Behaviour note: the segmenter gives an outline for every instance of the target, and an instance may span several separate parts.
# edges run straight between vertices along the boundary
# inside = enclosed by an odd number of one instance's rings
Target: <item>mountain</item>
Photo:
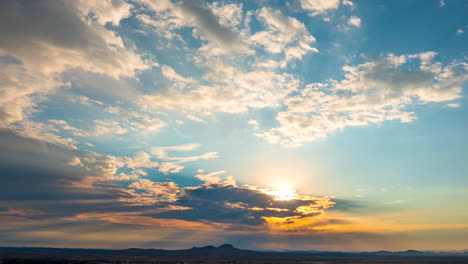
[[[228,260],[245,262],[247,260],[253,263],[273,262],[276,263],[301,263],[304,261],[323,261],[323,263],[329,263],[327,261],[366,263],[380,262],[390,260],[392,261],[410,259],[415,263],[425,263],[420,261],[424,261],[429,257],[437,261],[433,263],[468,263],[468,256],[463,253],[445,253],[425,252],[414,250],[401,251],[395,252],[387,251],[365,252],[338,252],[316,251],[258,251],[239,249],[229,244],[224,244],[217,247],[211,245],[202,247],[193,247],[189,249],[173,250],[129,248],[121,250],[99,249],[78,249],[56,248],[28,248],[0,247],[0,263],[18,263],[16,262],[2,261],[8,259],[46,259],[50,262],[50,259],[62,260],[66,259],[83,260],[87,263],[108,263],[106,262],[95,262],[95,260],[124,261],[134,261],[140,263],[153,263],[157,261],[162,261],[166,263],[175,263],[181,260],[197,263],[215,263],[220,261]]]

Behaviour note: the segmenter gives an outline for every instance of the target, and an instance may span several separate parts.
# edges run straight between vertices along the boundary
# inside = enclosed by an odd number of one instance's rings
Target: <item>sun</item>
[[[294,188],[293,184],[279,183],[277,184],[272,184],[270,188],[264,189],[263,188],[263,192],[271,196],[276,200],[281,201],[286,201],[290,200],[297,199],[299,196]]]

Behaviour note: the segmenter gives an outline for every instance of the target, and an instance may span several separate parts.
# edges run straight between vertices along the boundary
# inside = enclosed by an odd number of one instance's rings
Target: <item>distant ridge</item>
[[[313,251],[259,251],[239,249],[230,244],[224,244],[217,247],[210,245],[202,247],[193,247],[189,249],[172,250],[131,248],[119,250],[107,249],[86,249],[21,247],[0,247],[0,260],[5,257],[53,258],[95,259],[100,258],[117,259],[121,258],[176,259],[182,258],[188,259],[272,259],[285,260],[322,258],[329,259],[337,258],[342,259],[350,258],[359,259],[392,258],[395,256],[400,257],[416,258],[429,256],[434,257],[454,257],[466,259],[467,255],[463,252],[425,252],[411,249],[403,251],[347,252]]]

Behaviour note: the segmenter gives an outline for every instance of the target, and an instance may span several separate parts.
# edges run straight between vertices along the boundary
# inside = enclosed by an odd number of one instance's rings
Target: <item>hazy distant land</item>
[[[425,252],[413,250],[394,252],[387,251],[367,252],[338,252],[316,251],[256,251],[239,249],[227,244],[218,247],[210,246],[179,250],[147,249],[132,248],[121,250],[97,249],[83,249],[12,247],[0,247],[0,264],[17,263],[75,263],[79,264],[98,263],[204,263],[278,263],[314,263],[318,264],[337,263],[405,263],[409,264],[426,263],[468,263],[468,251]]]

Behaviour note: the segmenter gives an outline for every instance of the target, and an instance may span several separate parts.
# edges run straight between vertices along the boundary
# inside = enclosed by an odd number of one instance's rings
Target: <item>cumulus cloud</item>
[[[6,181],[0,187],[0,201],[12,201],[24,207],[11,207],[0,211],[1,215],[35,216],[52,217],[59,215],[65,216],[74,221],[76,215],[98,211],[103,215],[118,213],[123,216],[133,215],[156,219],[177,219],[183,221],[211,223],[244,224],[262,227],[272,217],[284,219],[296,219],[317,216],[335,204],[330,197],[318,197],[303,195],[296,195],[287,200],[280,199],[268,189],[252,186],[237,186],[232,177],[224,177],[225,172],[200,173],[196,176],[205,183],[198,186],[180,187],[174,182],[158,182],[141,178],[127,178],[130,182],[126,189],[113,183],[119,179],[118,175],[119,169],[124,167],[132,169],[157,168],[160,164],[151,160],[147,153],[139,152],[133,158],[104,155],[70,148],[63,145],[48,143],[33,139],[23,137],[11,131],[1,130],[0,144],[1,156],[0,168]],[[179,146],[174,148],[188,150],[196,148],[196,144]],[[102,221],[112,221],[102,216]],[[69,206],[80,203],[80,206]],[[141,175],[146,174],[134,170]],[[137,225],[142,223],[132,223]]]
[[[301,59],[303,55],[309,52],[318,52],[317,48],[312,48],[311,44],[315,42],[315,38],[308,32],[304,24],[294,18],[285,16],[278,10],[275,10],[271,8],[264,7],[256,12],[257,18],[263,23],[264,23],[268,30],[258,32],[251,36],[251,40],[255,43],[263,46],[268,52],[275,53],[284,53],[285,59],[287,61],[294,59]]]
[[[309,13],[312,17],[313,16],[326,13],[327,12],[338,8],[340,4],[340,0],[298,0],[299,3],[302,9],[311,12]]]
[[[171,182],[153,182],[150,180],[145,179],[141,179],[134,182],[127,187],[131,188],[145,191],[147,195],[145,196],[152,201],[159,201],[172,202],[176,201],[181,190],[175,183]],[[137,199],[141,200],[144,197],[138,197]]]
[[[316,216],[320,215],[334,204],[330,197],[318,197],[297,195],[289,200],[281,200],[272,195],[265,189],[259,188],[255,186],[237,186],[230,176],[225,178],[219,176],[225,173],[224,171],[214,172],[215,173],[201,174],[196,176],[206,182],[203,185],[194,187],[187,187],[177,190],[177,198],[174,198],[172,205],[183,209],[179,210],[176,209],[152,214],[144,214],[156,218],[162,218],[179,219],[189,221],[206,221],[216,223],[243,224],[252,225],[263,225],[269,222],[273,217],[277,220],[282,219],[285,223],[291,220]],[[166,187],[167,183],[148,183],[150,186],[162,184]]]
[[[451,63],[444,66],[440,63],[432,61],[436,53],[432,52],[419,53],[421,54],[396,56],[392,54],[354,66],[344,66],[345,78],[340,81],[332,80],[326,83],[311,83],[296,96],[289,97],[283,101],[288,110],[279,113],[277,117],[280,126],[258,135],[273,143],[279,143],[290,146],[298,146],[304,142],[311,141],[328,136],[331,133],[349,126],[361,126],[391,120],[398,120],[402,122],[411,122],[416,118],[414,113],[405,111],[405,107],[414,104],[422,104],[436,102],[448,102],[461,97],[462,85],[468,77],[466,63]],[[401,67],[409,62],[417,63],[416,68],[410,69]]]
[[[240,36],[240,32],[235,27],[231,27],[232,21],[239,20],[240,12],[240,7],[234,4],[223,6],[216,3],[210,6],[198,1],[182,1],[175,3],[168,1],[157,2],[145,0],[140,0],[156,13],[156,19],[143,15],[139,16],[140,21],[148,25],[154,26],[154,28],[160,35],[169,39],[182,38],[177,33],[171,32],[175,29],[186,27],[194,27],[193,36],[200,39],[210,42],[206,45],[219,50],[233,52],[243,51],[245,47]],[[228,8],[235,8],[233,11]]]
[[[106,23],[110,23],[115,26],[119,25],[121,20],[130,16],[130,12],[132,5],[122,0],[109,0],[97,1],[83,0],[79,0],[78,8],[81,12],[83,16],[91,15],[93,19],[96,19],[100,24],[105,25]]]
[[[177,110],[189,113],[197,112],[199,114],[208,115],[214,112],[238,113],[245,112],[250,108],[258,109],[268,107],[275,107],[280,105],[280,103],[288,94],[297,89],[299,82],[293,75],[284,73],[280,74],[268,71],[256,71],[246,72],[230,67],[218,67],[206,77],[211,83],[192,88],[188,88],[181,90],[171,90],[167,92],[145,95],[140,98],[139,104],[145,108],[152,109],[164,109],[173,111]]]
[[[353,16],[349,18],[348,23],[348,24],[352,26],[357,27],[359,28],[361,25],[361,19],[357,17]]]
[[[2,66],[2,84],[0,88],[0,92],[9,96],[2,96],[3,103],[1,112],[2,122],[9,123],[23,120],[25,112],[31,111],[41,99],[39,95],[50,92],[58,86],[63,85],[58,74],[74,68],[80,68],[87,71],[108,75],[115,78],[126,77],[134,77],[137,71],[150,68],[137,54],[127,48],[120,37],[113,32],[104,28],[102,24],[109,22],[116,24],[128,15],[130,4],[122,2],[118,5],[117,13],[109,13],[108,6],[119,1],[109,1],[98,4],[91,1],[81,1],[73,2],[40,0],[32,2],[28,1],[5,2],[2,6],[0,17],[0,34],[7,37],[0,39],[0,54]],[[91,12],[94,18],[90,21],[86,19]]]

